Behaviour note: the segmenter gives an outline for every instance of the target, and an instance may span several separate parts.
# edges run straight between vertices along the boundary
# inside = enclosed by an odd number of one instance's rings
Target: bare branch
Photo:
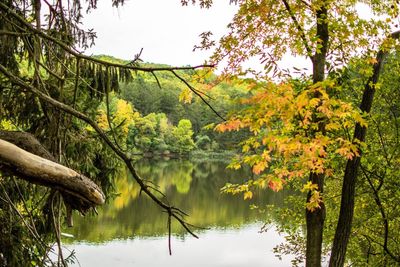
[[[43,30],[37,29],[16,13],[6,5],[2,2],[0,2],[0,9],[3,9],[7,14],[12,16],[16,19],[26,28],[31,32],[60,46],[63,50],[77,58],[83,59],[100,64],[107,67],[115,67],[124,69],[128,69],[138,71],[148,72],[161,71],[184,70],[192,70],[202,68],[212,68],[216,65],[202,65],[182,67],[142,67],[130,65],[114,63],[102,60],[85,55],[76,51],[72,49],[66,44],[62,42],[58,39],[46,34]]]
[[[175,76],[176,77],[180,80],[195,94],[213,111],[216,115],[224,121],[226,121],[226,119],[215,110],[204,98],[199,92],[184,79],[173,70],[170,70]]]
[[[155,79],[159,88],[161,89],[162,88],[159,80],[157,76],[154,72],[151,72],[151,73]]]
[[[297,29],[298,30],[304,46],[310,59],[312,59],[312,55],[313,53],[306,36],[305,33],[304,29],[302,27],[299,23],[294,14],[287,0],[282,0],[283,3]]]

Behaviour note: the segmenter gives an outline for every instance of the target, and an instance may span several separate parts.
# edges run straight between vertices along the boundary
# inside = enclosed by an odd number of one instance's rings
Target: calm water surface
[[[67,232],[75,237],[73,239],[64,238],[64,242],[68,243],[67,249],[75,251],[78,261],[73,266],[129,266],[162,266],[166,267],[193,266],[290,266],[290,256],[280,261],[272,252],[273,247],[282,242],[283,238],[272,227],[267,233],[258,233],[268,215],[249,208],[250,204],[261,205],[273,204],[281,205],[286,192],[274,193],[266,190],[257,195],[250,201],[243,201],[242,197],[220,194],[220,188],[227,182],[240,182],[250,175],[244,171],[230,171],[225,168],[226,164],[221,162],[205,162],[197,163],[185,160],[140,161],[136,166],[141,176],[159,185],[159,189],[168,196],[169,201],[189,214],[188,222],[208,229],[195,231],[201,238],[196,239],[187,234],[178,224],[174,224],[172,241],[173,255],[168,256],[167,231],[167,216],[145,196],[141,195],[138,187],[129,175],[122,173],[117,181],[117,190],[120,194],[99,210],[99,216],[74,217],[75,226]]]

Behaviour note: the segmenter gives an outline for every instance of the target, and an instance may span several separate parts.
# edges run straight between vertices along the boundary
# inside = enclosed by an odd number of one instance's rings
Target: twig
[[[199,92],[184,79],[173,70],[170,70],[174,75],[176,77],[181,81],[195,94],[213,111],[218,117],[224,121],[226,121],[226,119],[215,110],[204,98]]]
[[[58,255],[58,263],[59,265],[60,260],[63,265],[63,266],[67,266],[65,263],[62,250],[61,243],[60,226],[60,222],[58,218],[58,224],[55,217],[54,204],[54,200],[56,196],[56,194],[55,193],[52,197],[51,204],[51,212],[54,229],[56,235],[56,239],[58,250],[57,257]],[[59,204],[61,203],[60,199],[58,199]],[[59,205],[58,212],[60,212],[60,207]]]
[[[379,195],[379,190],[383,184],[383,180],[380,181],[380,185],[376,189],[372,182],[369,175],[368,176],[365,170],[361,165],[361,171],[362,169],[364,175],[367,179],[368,183],[370,186],[373,192],[375,202],[380,212],[383,221],[384,229],[384,241],[383,245],[377,242],[376,243],[380,245],[381,245],[384,250],[391,258],[397,262],[400,262],[400,256],[397,256],[392,253],[388,246],[389,230],[390,232],[389,225],[389,221],[384,207]]]
[[[158,78],[154,72],[151,72],[151,73],[155,79],[157,83],[157,84],[161,90],[162,88],[160,82]]]
[[[140,52],[134,56],[134,59],[127,64],[125,65],[130,65],[134,66],[137,65],[138,60],[139,61],[143,61],[140,59],[140,57],[143,51],[143,48],[141,48]]]
[[[75,80],[74,87],[73,104],[73,108],[77,107],[76,106],[76,103],[78,91],[79,80],[80,76],[80,60],[78,59],[76,59],[76,69]]]
[[[25,210],[29,217],[30,218],[32,227],[34,232],[39,236],[39,235],[36,228],[34,221],[33,216],[31,212],[28,208],[25,200],[22,194],[18,184],[15,179],[15,177],[12,177],[13,182],[17,189],[19,195],[21,199]]]
[[[168,241],[169,255],[172,255],[171,240],[171,218],[172,212],[170,208],[168,211]]]

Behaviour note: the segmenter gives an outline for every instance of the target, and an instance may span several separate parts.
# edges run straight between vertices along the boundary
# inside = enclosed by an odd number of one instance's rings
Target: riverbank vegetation
[[[224,80],[209,71],[200,72],[192,71],[187,71],[181,74],[184,79],[200,92],[207,95],[207,100],[214,110],[205,107],[204,103],[200,98],[196,98],[191,91],[187,89],[185,85],[172,74],[165,74],[157,76],[157,80],[149,73],[133,74],[132,81],[119,84],[119,94],[111,93],[109,107],[103,102],[98,109],[97,121],[104,131],[110,131],[110,124],[120,141],[132,154],[150,156],[154,155],[175,156],[187,155],[191,152],[198,150],[194,155],[198,156],[207,152],[213,153],[231,151],[237,151],[237,144],[246,136],[246,132],[241,132],[220,134],[214,131],[214,126],[220,119],[216,116],[215,112],[223,116],[234,110],[239,106],[238,98],[243,97],[248,93],[248,83],[244,80]],[[119,64],[126,64],[130,62],[103,55],[95,57],[102,60]],[[156,64],[144,64],[144,66],[159,68],[172,66]]]

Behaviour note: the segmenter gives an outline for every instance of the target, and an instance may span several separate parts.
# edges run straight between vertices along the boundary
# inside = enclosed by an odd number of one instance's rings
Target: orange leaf
[[[258,163],[254,165],[252,169],[253,173],[258,175],[259,174],[263,171],[264,171],[267,166],[268,166],[267,162],[263,161],[262,161],[258,162]]]
[[[270,189],[271,188],[273,191],[277,192],[281,190],[283,188],[282,181],[272,180],[270,180],[268,185]]]

